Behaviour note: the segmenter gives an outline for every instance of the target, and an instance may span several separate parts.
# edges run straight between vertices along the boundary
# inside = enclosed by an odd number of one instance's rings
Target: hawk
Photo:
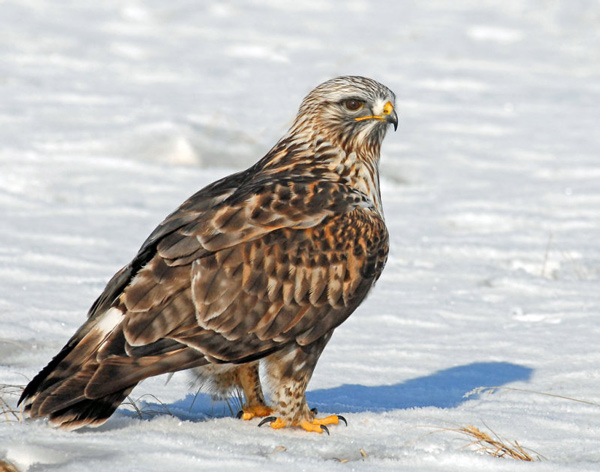
[[[138,383],[147,377],[193,368],[196,374],[224,394],[238,388],[245,398],[240,415],[245,419],[263,416],[273,429],[292,426],[319,433],[342,418],[335,415],[320,419],[308,406],[304,394],[319,357],[335,330],[359,306],[383,270],[388,254],[388,235],[384,220],[379,184],[378,164],[381,144],[389,124],[397,128],[394,93],[382,84],[364,77],[346,76],[323,82],[304,99],[290,129],[262,159],[248,169],[212,183],[189,198],[151,233],[133,260],[114,275],[88,312],[88,319],[43,370],[27,385],[20,399],[29,417],[48,417],[51,424],[69,429],[103,424]],[[266,370],[272,393],[272,407],[265,402],[259,375],[259,365]]]

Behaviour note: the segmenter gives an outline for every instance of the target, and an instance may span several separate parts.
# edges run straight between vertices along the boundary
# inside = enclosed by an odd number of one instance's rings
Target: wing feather
[[[264,357],[289,343],[310,344],[341,324],[363,300],[377,275],[370,267],[376,264],[380,271],[387,256],[387,235],[383,221],[377,212],[358,204],[356,196],[329,183],[310,183],[303,187],[295,183],[274,188],[260,186],[260,193],[241,198],[234,193],[202,212],[204,202],[200,199],[197,208],[189,202],[182,206],[182,215],[173,214],[168,219],[163,236],[156,232],[149,240],[156,250],[131,278],[117,302],[124,315],[121,338],[113,345],[126,347],[111,349],[109,339],[103,351],[98,354],[99,367],[86,389],[86,395],[98,396],[106,392],[101,383],[110,377],[123,387],[144,377],[209,362],[246,362]],[[298,205],[297,195],[304,196],[305,208]],[[200,221],[187,218],[190,214],[199,215]]]
[[[242,266],[240,278],[232,278],[222,265],[215,264],[212,256],[196,260],[192,269],[194,282],[211,281],[193,292],[200,329],[212,329],[237,343],[235,351],[250,338],[256,336],[266,344],[275,346],[294,341],[311,342],[342,323],[366,295],[375,277],[364,277],[364,268],[374,253],[384,262],[387,255],[387,237],[374,237],[368,232],[384,231],[383,221],[359,209],[343,215],[327,219],[321,226],[335,228],[337,231],[320,231],[320,235],[333,234],[345,243],[340,245],[323,237],[315,238],[312,230],[296,229],[283,229],[272,232],[267,236],[227,249],[222,261],[234,261]],[[218,355],[224,359],[236,360],[227,354],[227,349],[224,345]],[[370,247],[370,239],[386,246],[382,252],[379,247]],[[209,285],[214,292],[209,300],[203,291]],[[258,354],[249,348],[248,355]]]

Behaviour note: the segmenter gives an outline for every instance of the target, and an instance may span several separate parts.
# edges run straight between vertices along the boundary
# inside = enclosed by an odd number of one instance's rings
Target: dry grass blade
[[[159,399],[153,394],[145,394],[134,400],[129,396],[127,397],[127,401],[123,402],[123,405],[128,405],[132,407],[137,415],[139,419],[151,418],[159,414],[167,414],[170,416],[174,416],[166,404]],[[145,397],[152,397],[162,408],[163,411],[151,408],[146,402],[142,400]]]
[[[489,434],[472,425],[460,426],[456,428],[442,428],[443,430],[456,432],[468,436],[472,441],[464,448],[473,447],[478,451],[497,457],[508,457],[516,460],[527,461],[534,461],[539,460],[539,457],[535,458],[531,455],[516,441],[511,442],[503,439],[497,435],[492,431],[493,437]]]
[[[21,411],[15,407],[11,406],[7,399],[10,396],[15,397],[15,402],[16,404],[16,399],[20,396],[23,390],[23,386],[5,384],[0,386],[0,411],[4,417],[6,422],[16,421],[18,422],[22,421]]]
[[[224,399],[229,410],[231,415],[234,416],[243,409],[244,399],[242,391],[237,388],[233,393],[231,397],[228,397]]]
[[[493,387],[479,387],[467,392],[464,396],[465,399],[473,395],[478,395],[482,393],[486,393],[493,394],[495,391],[500,390],[517,392],[535,394],[550,397],[561,399],[584,404],[593,406],[600,407],[600,403],[593,402],[551,393],[525,389],[510,387],[495,386]]]
[[[340,458],[334,457],[333,459],[341,463],[347,463],[351,461],[361,460],[368,459],[368,455],[363,448],[360,448],[360,457],[351,459],[349,458]]]
[[[25,349],[25,346],[17,341],[9,339],[1,338],[0,339],[0,343],[5,343],[14,345],[22,349]]]
[[[137,405],[135,401],[129,396],[128,395],[126,401],[123,402],[122,405],[127,405],[132,407],[135,411],[139,419],[143,419],[143,415],[142,411]]]
[[[19,470],[14,465],[4,461],[0,459],[0,472],[19,472]]]

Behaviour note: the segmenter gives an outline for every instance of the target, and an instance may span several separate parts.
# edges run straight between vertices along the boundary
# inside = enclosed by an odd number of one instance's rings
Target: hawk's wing
[[[121,329],[116,329],[106,340],[97,355],[100,365],[86,389],[86,396],[99,397],[137,382],[146,377],[212,362],[246,362],[266,356],[292,341],[306,346],[341,324],[360,303],[383,268],[387,255],[387,234],[383,220],[363,195],[332,182],[301,181],[297,179],[246,186],[243,194],[226,190],[209,205],[202,194],[194,197],[169,217],[160,229],[149,238],[147,247],[155,249],[152,256],[127,282],[118,280],[118,284],[125,284],[124,291],[107,286],[105,300],[109,300],[112,293],[119,293],[117,307],[125,313]]]
[[[208,211],[221,203],[235,192],[251,174],[251,169],[231,175],[219,180],[200,190],[188,199],[176,210],[164,219],[145,241],[133,260],[114,275],[108,283],[103,292],[89,310],[88,317],[93,318],[109,309],[139,270],[155,256],[158,243],[170,234],[195,221],[201,220]]]

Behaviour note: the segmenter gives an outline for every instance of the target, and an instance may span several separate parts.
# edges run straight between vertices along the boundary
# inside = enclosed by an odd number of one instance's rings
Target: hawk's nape
[[[338,416],[317,419],[306,404],[305,390],[321,353],[334,331],[360,304],[382,272],[388,253],[388,236],[383,217],[378,170],[380,147],[389,123],[398,126],[392,91],[371,79],[350,76],[333,79],[318,86],[304,99],[293,125],[265,157],[245,171],[226,177],[197,192],[161,223],[149,237],[131,263],[115,274],[90,310],[87,320],[57,355],[28,385],[20,400],[31,417],[48,417],[53,424],[68,428],[102,424],[140,381],[150,376],[192,368],[201,379],[212,384],[213,391],[224,394],[236,388],[244,392],[243,419],[266,415],[272,427],[295,426],[321,433],[327,424],[337,423]],[[272,388],[272,404],[266,404],[259,377],[259,364],[265,368]]]

